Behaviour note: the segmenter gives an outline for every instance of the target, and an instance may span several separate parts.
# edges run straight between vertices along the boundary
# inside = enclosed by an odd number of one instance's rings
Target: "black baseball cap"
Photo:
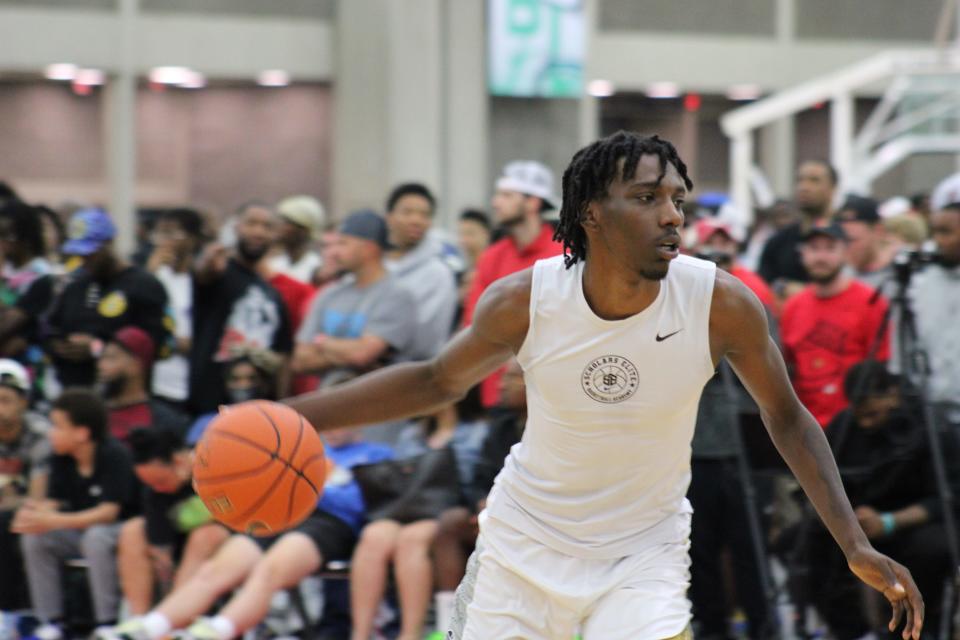
[[[877,201],[870,198],[853,195],[849,195],[846,199],[843,204],[838,210],[835,219],[840,222],[851,222],[856,221],[871,224],[875,224],[881,222],[881,217],[879,213]]]
[[[802,241],[806,242],[815,237],[821,236],[828,237],[846,242],[849,240],[842,226],[839,222],[835,221],[815,226],[805,232],[802,237]]]
[[[383,248],[389,248],[387,224],[383,217],[371,209],[362,209],[350,213],[340,226],[339,233],[371,241]]]

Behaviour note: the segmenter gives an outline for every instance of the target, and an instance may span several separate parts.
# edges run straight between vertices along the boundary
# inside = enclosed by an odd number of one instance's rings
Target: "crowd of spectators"
[[[257,399],[270,400],[337,384],[391,363],[432,358],[459,327],[470,323],[478,299],[493,281],[561,252],[550,223],[558,206],[553,173],[538,161],[509,162],[495,184],[490,213],[466,209],[450,231],[435,225],[438,201],[425,184],[401,183],[386,196],[384,207],[352,211],[335,224],[318,200],[298,194],[275,203],[247,201],[219,224],[191,207],[163,210],[139,231],[140,244],[129,258],[116,250],[116,226],[107,211],[92,207],[63,214],[23,200],[5,184],[0,199],[0,486],[0,609],[5,630],[15,618],[19,635],[55,640],[87,623],[99,638],[229,640],[268,623],[275,598],[340,561],[343,575],[323,582],[325,606],[319,620],[302,620],[309,637],[421,639],[429,628],[444,629],[477,532],[478,517],[509,448],[522,438],[526,411],[522,372],[515,361],[482,383],[461,402],[419,419],[323,433],[331,469],[317,511],[293,530],[263,539],[232,533],[215,523],[191,487],[191,450],[221,405]],[[931,465],[930,443],[918,402],[932,403],[952,484],[960,388],[960,190],[949,180],[929,198],[915,196],[904,209],[837,192],[838,174],[826,161],[801,162],[794,195],[759,212],[747,229],[722,201],[694,203],[686,211],[685,252],[713,261],[747,284],[767,311],[771,338],[780,345],[798,396],[826,431],[866,535],[912,570],[927,595],[928,616],[936,621],[950,553],[943,540],[945,513]],[[692,585],[690,593],[699,638],[727,638],[733,613],[745,618],[748,638],[767,638],[776,615],[762,585],[739,464],[750,428],[761,423],[756,408],[734,378],[719,371],[704,392],[692,448]],[[810,579],[823,586],[810,601],[838,639],[859,638],[877,626],[825,532],[795,507],[796,488],[753,477],[764,536],[760,542],[790,567],[801,556]],[[435,460],[439,451],[450,452],[455,464],[443,478],[452,497],[400,510],[372,504],[361,470],[398,461]],[[928,355],[929,385],[907,373],[904,299],[915,317],[916,345]],[[78,583],[65,578],[80,558],[91,606],[83,621],[70,603]]]

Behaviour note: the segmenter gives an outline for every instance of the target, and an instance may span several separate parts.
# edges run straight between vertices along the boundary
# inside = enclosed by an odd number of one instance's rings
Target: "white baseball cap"
[[[941,181],[935,188],[932,193],[930,199],[930,207],[931,211],[937,211],[953,203],[960,202],[960,173],[955,173]]]
[[[513,191],[541,198],[550,208],[556,208],[557,200],[554,194],[554,176],[552,171],[541,162],[519,160],[508,163],[503,170],[503,174],[496,182],[495,188],[504,190]]]
[[[30,380],[29,375],[25,368],[19,363],[10,359],[0,359],[0,386],[4,386],[16,389],[26,394],[30,389]]]
[[[277,206],[277,213],[282,217],[297,225],[305,228],[310,231],[314,238],[319,238],[322,233],[325,220],[325,213],[322,204],[314,197],[303,195],[284,198]]]

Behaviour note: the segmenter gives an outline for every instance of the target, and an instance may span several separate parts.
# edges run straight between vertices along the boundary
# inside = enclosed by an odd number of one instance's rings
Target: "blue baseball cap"
[[[384,248],[389,248],[387,223],[382,216],[370,209],[362,209],[350,213],[340,226],[339,233],[345,235],[356,237],[373,242]]]
[[[87,208],[77,211],[71,218],[67,230],[68,240],[62,245],[61,250],[65,255],[85,256],[93,253],[116,236],[116,228],[110,217],[103,209],[95,208]]]

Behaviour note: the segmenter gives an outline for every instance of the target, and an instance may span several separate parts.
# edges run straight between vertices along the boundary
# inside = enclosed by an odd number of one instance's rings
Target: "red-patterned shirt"
[[[888,304],[882,297],[870,304],[874,291],[861,283],[852,280],[844,291],[834,296],[822,298],[816,296],[812,287],[808,287],[785,303],[781,319],[781,338],[786,362],[792,369],[793,383],[799,398],[824,428],[848,403],[843,387],[844,378],[850,367],[866,358],[877,334]],[[889,329],[882,338],[876,357],[881,361],[889,358]]]
[[[511,237],[503,238],[486,249],[478,258],[473,283],[465,302],[463,316],[463,325],[468,326],[472,321],[474,311],[479,298],[489,285],[500,278],[533,266],[537,260],[553,257],[563,252],[562,244],[553,240],[554,231],[549,224],[543,223],[540,233],[529,246],[519,249]],[[486,407],[495,405],[499,397],[499,383],[502,371],[497,371],[482,382],[481,389],[481,400]]]

